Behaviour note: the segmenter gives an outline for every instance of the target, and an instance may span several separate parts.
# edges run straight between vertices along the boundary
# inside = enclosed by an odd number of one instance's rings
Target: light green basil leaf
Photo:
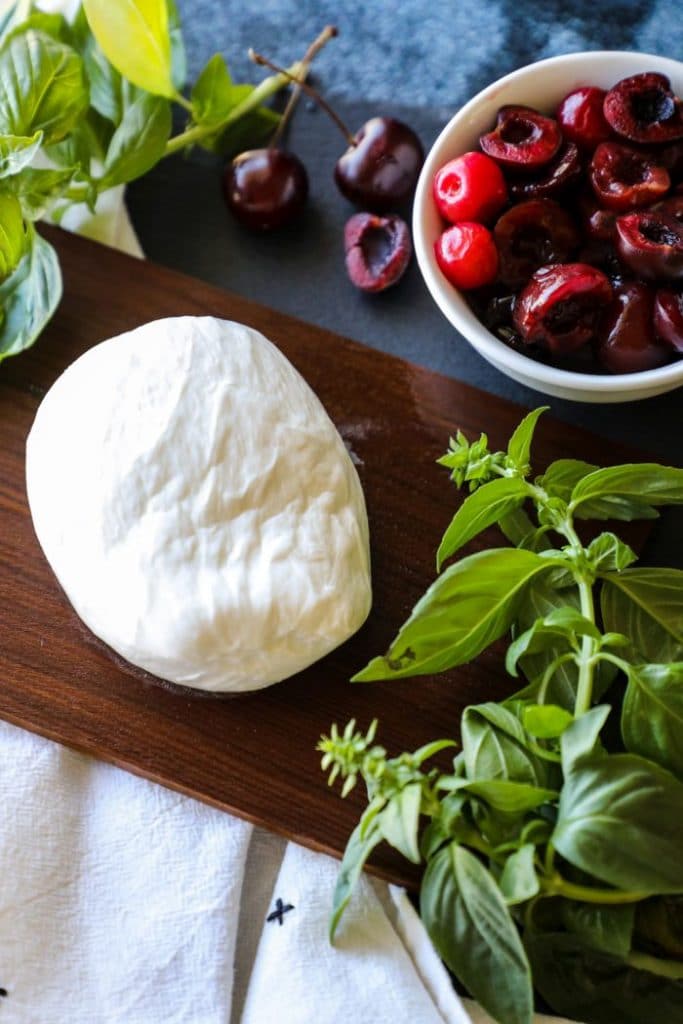
[[[571,459],[559,459],[552,463],[543,475],[536,479],[536,484],[546,490],[549,495],[567,502],[569,501],[573,490],[580,480],[597,470],[597,466],[583,461]]]
[[[0,49],[0,78],[2,85],[0,92],[0,129],[2,133],[21,136],[31,136],[39,131],[43,131],[45,144],[59,140],[69,133],[86,111],[89,101],[88,90],[83,63],[77,53],[69,47],[42,33],[30,30],[12,36]]]
[[[507,904],[514,905],[524,902],[534,897],[541,889],[534,862],[535,854],[535,846],[529,843],[523,845],[506,860],[499,882],[500,889]]]
[[[420,854],[424,860],[429,860],[436,855],[439,849],[452,838],[448,831],[446,830],[440,820],[432,819],[422,832],[420,839]]]
[[[31,228],[28,234],[28,250],[14,273],[0,285],[0,307],[4,314],[0,327],[0,359],[18,353],[31,345],[42,331],[53,314],[61,298],[62,284],[59,262],[54,248]]]
[[[0,15],[0,42],[4,41],[7,35],[12,29],[17,22],[15,17],[19,4],[16,2],[9,5]]]
[[[581,903],[564,899],[560,905],[560,914],[562,922],[566,928],[580,939],[586,947],[609,953],[621,957],[626,957],[631,949],[635,915],[634,905],[615,906]]]
[[[508,445],[507,452],[509,459],[518,467],[519,471],[525,475],[529,472],[529,466],[531,445],[534,433],[539,418],[550,406],[544,406],[536,409],[527,414],[516,428],[511,437]]]
[[[629,680],[622,708],[621,731],[626,748],[632,752],[651,759],[683,778],[683,662],[669,664],[655,664],[632,666],[628,674]]]
[[[607,572],[621,572],[638,559],[634,551],[614,534],[610,532],[603,532],[589,544],[586,553],[590,563],[596,572],[600,574]]]
[[[606,630],[623,634],[630,638],[641,660],[656,663],[683,661],[683,571],[675,569],[639,568],[605,576],[601,596],[601,609]]]
[[[410,861],[419,865],[420,857],[417,836],[421,803],[421,786],[418,781],[404,787],[390,799],[379,817],[379,828],[384,839]]]
[[[83,7],[80,7],[73,24],[73,32],[84,63],[90,89],[90,103],[98,113],[116,126],[123,116],[124,101],[123,96],[123,85],[125,81],[104,54],[91,31]],[[136,87],[127,83],[130,90],[136,91]]]
[[[440,571],[442,564],[468,542],[484,530],[496,523],[514,509],[522,505],[532,490],[526,482],[516,477],[503,477],[484,484],[464,500],[445,532],[437,552],[437,570]]]
[[[216,52],[210,59],[195,82],[191,94],[194,120],[201,124],[218,126],[224,121],[227,115],[237,102],[235,90],[228,68],[222,55]]]
[[[43,137],[42,131],[38,131],[30,137],[9,135],[0,135],[0,179],[19,174],[31,162],[42,145]]]
[[[4,184],[16,197],[26,218],[33,221],[40,219],[57,199],[62,196],[73,180],[78,168],[55,169],[27,168],[20,174],[8,179]]]
[[[466,707],[461,722],[461,735],[465,768],[469,779],[507,780],[543,786],[547,780],[547,770],[545,765],[527,746],[528,741],[521,723],[507,708],[493,702]]]
[[[563,733],[561,739],[561,750],[563,771],[565,775],[572,771],[575,765],[584,760],[591,757],[601,748],[599,744],[599,736],[610,712],[610,705],[599,705],[575,719]]]
[[[150,93],[172,99],[176,93],[172,75],[172,59],[167,0],[120,0],[114,4],[111,0],[82,0],[90,28],[104,54],[113,66],[133,84]]]
[[[0,194],[0,280],[4,280],[16,270],[27,249],[29,241],[25,227],[20,203],[15,196],[3,190]]]
[[[516,928],[502,895],[491,875],[480,861],[463,847],[453,844],[439,851],[429,863],[422,882],[420,897],[421,916],[434,945],[445,963],[491,1016],[502,1024],[531,1024],[533,1012],[533,997],[529,964]]]
[[[566,775],[560,800],[558,818],[551,840],[555,848],[569,863],[608,884],[629,891],[658,894],[683,892],[683,877],[681,854],[683,847],[683,785],[669,772],[650,761],[632,754],[597,755],[575,761]],[[563,735],[563,742],[572,730]]]
[[[333,941],[339,923],[362,871],[364,865],[373,850],[382,840],[382,835],[377,827],[371,827],[362,839],[360,822],[352,833],[347,844],[338,876],[333,897],[333,908],[329,926],[330,941]]]
[[[575,515],[585,518],[605,519],[609,518],[622,519],[652,518],[656,514],[649,506],[683,504],[683,469],[652,464],[631,464],[600,469],[585,477],[576,484],[572,493],[571,504]]]
[[[171,131],[171,112],[168,100],[142,92],[133,103],[125,108],[121,122],[114,132],[106,157],[101,188],[106,188],[133,180],[141,176],[157,163],[163,154]]]
[[[463,790],[486,802],[493,810],[498,811],[511,815],[517,815],[554,801],[558,795],[556,791],[539,787],[526,783],[500,779],[496,780],[480,779],[455,779],[454,783],[458,790]]]
[[[574,721],[573,715],[562,707],[548,704],[549,705],[530,705],[525,707],[523,713],[523,724],[526,731],[536,738],[545,739],[554,739],[560,737]]]
[[[414,761],[420,765],[426,760],[443,750],[457,746],[455,741],[445,739],[433,741],[424,745],[416,750],[413,755]]]
[[[29,16],[7,34],[8,40],[13,35],[32,29],[39,31],[69,46],[73,45],[73,35],[71,27],[65,17],[61,14],[34,10]]]
[[[440,576],[416,605],[410,618],[400,631],[387,654],[374,659],[354,677],[354,682],[383,678],[398,678],[440,672],[473,659],[487,646],[506,632],[515,618],[519,605],[530,582],[552,567],[552,563],[531,552],[515,549],[491,549],[468,557],[450,567]]]

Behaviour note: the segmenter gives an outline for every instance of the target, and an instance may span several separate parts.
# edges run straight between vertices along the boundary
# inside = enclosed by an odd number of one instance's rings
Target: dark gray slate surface
[[[569,5],[571,16],[559,0],[539,4],[526,0],[501,0],[488,4],[416,1],[332,4],[329,0],[263,0],[256,5],[214,0],[180,0],[192,73],[219,47],[225,54],[236,78],[256,79],[258,72],[242,57],[249,44],[286,62],[296,59],[323,24],[333,20],[343,31],[321,56],[316,79],[330,95],[336,95],[339,112],[353,129],[377,112],[398,116],[414,125],[427,149],[453,110],[474,92],[502,74],[533,59],[581,48],[630,48],[677,55],[683,52],[683,21],[680,3],[627,2],[598,4],[584,0]],[[457,335],[433,305],[414,263],[399,287],[378,296],[362,296],[348,282],[343,267],[342,230],[352,208],[337,192],[330,174],[345,143],[325,115],[302,102],[290,134],[290,145],[306,163],[311,181],[311,202],[302,223],[282,233],[260,238],[241,229],[227,215],[220,192],[221,160],[200,152],[166,161],[129,189],[130,210],[148,257],[371,345],[510,398],[528,408],[538,404],[543,397],[511,381],[489,366]],[[680,392],[643,402],[617,406],[593,406],[548,400],[558,418],[578,422],[606,436],[629,441],[676,465],[682,464]],[[683,515],[668,515],[650,549],[650,560],[683,565]]]

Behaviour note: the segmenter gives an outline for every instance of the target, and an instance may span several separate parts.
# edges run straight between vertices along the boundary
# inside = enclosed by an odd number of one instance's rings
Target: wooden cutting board
[[[387,644],[434,576],[435,549],[459,499],[446,471],[435,464],[457,427],[474,436],[485,428],[493,444],[502,447],[524,411],[513,404],[150,263],[144,263],[55,229],[48,236],[58,246],[65,277],[65,296],[57,315],[33,349],[0,365],[0,717],[276,831],[311,848],[339,856],[364,804],[360,788],[345,802],[326,785],[315,749],[320,733],[355,716],[363,728],[376,716],[380,721],[379,739],[393,754],[457,732],[460,714],[466,703],[502,698],[513,689],[495,652],[443,677],[359,685],[348,684],[349,677]],[[94,343],[155,318],[180,314],[209,314],[250,323],[277,344],[317,392],[352,452],[365,490],[372,537],[374,608],[365,627],[340,649],[291,680],[249,696],[220,700],[164,687],[118,659],[84,627],[67,602],[40,551],[32,529],[24,488],[24,442],[40,399],[63,369]],[[534,450],[539,469],[556,457],[575,456],[606,464],[633,459],[635,453],[545,417]],[[371,868],[387,878],[413,886],[416,872],[387,848],[377,850]]]

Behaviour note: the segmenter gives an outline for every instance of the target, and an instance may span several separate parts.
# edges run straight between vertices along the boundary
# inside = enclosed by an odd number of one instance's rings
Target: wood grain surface
[[[504,697],[512,688],[496,651],[483,654],[476,663],[440,677],[360,685],[349,685],[349,677],[388,643],[434,575],[434,552],[459,499],[446,471],[434,463],[457,427],[472,435],[485,428],[493,444],[503,446],[524,411],[510,403],[154,265],[141,262],[54,229],[46,233],[59,249],[65,276],[65,296],[56,317],[34,348],[0,366],[0,717],[259,824],[317,850],[339,856],[364,804],[360,788],[345,801],[327,787],[314,746],[322,732],[355,716],[362,727],[379,717],[379,740],[394,754],[440,736],[456,734],[461,710],[467,703]],[[90,634],[68,604],[42,555],[33,532],[25,497],[23,445],[38,404],[59,373],[92,344],[155,318],[181,314],[210,314],[249,323],[274,341],[315,389],[354,455],[366,495],[371,530],[374,608],[364,628],[341,648],[300,675],[264,691],[230,700],[199,696],[164,686],[120,660]],[[634,453],[545,417],[534,450],[539,469],[558,456],[575,456],[606,464],[633,459]],[[379,847],[370,867],[381,876],[413,886],[416,873],[387,848]]]

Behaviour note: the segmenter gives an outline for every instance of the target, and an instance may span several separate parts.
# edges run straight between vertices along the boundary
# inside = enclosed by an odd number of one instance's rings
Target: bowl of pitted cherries
[[[683,100],[683,63],[653,55],[607,51],[567,54],[527,66],[495,82],[462,107],[441,132],[426,159],[416,191],[413,226],[416,257],[428,288],[443,314],[486,360],[514,379],[548,394],[585,402],[619,402],[649,397],[683,385]]]

